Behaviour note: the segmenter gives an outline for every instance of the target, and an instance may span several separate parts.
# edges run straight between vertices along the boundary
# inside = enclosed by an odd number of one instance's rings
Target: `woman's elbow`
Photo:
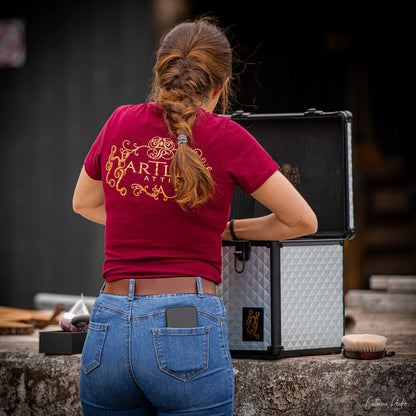
[[[303,230],[304,235],[315,234],[318,230],[318,221],[316,216],[314,212],[312,210],[309,214],[301,217],[299,223],[300,228]]]
[[[78,192],[75,191],[73,196],[72,203],[72,207],[73,211],[77,214],[82,215],[89,209],[91,208],[90,205],[90,201],[87,199],[81,197]]]
[[[74,198],[73,197],[72,204],[72,208],[75,213],[80,214],[82,213],[83,209],[83,204],[78,199]]]

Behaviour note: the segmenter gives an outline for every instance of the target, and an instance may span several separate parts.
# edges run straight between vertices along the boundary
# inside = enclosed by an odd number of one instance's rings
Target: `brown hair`
[[[154,81],[152,97],[164,111],[164,117],[171,135],[176,136],[185,135],[188,139],[192,139],[192,130],[197,114],[197,107],[202,105],[213,91],[221,89],[222,112],[227,113],[230,90],[227,80],[231,78],[232,68],[232,51],[229,43],[224,33],[215,23],[212,19],[203,18],[190,22],[182,23],[176,26],[165,36],[157,53],[154,69]],[[215,188],[214,182],[197,153],[186,144],[179,144],[172,161],[170,174],[177,193],[176,198],[177,203],[183,208],[196,206],[205,203],[213,193]]]

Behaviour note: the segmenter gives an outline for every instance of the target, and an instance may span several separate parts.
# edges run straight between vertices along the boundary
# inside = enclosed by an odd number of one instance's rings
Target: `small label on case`
[[[252,308],[244,307],[242,316],[243,320],[242,324],[243,332],[242,337],[243,341],[255,341],[264,342],[264,308]]]

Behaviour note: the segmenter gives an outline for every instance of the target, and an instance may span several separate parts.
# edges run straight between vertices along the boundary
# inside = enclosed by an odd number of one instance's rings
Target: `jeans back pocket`
[[[210,327],[178,328],[152,328],[155,351],[160,370],[182,381],[186,381],[208,369],[209,353],[209,337]]]
[[[109,325],[95,322],[90,322],[85,344],[83,349],[81,362],[83,370],[87,374],[89,373],[100,365],[103,346],[107,331]]]

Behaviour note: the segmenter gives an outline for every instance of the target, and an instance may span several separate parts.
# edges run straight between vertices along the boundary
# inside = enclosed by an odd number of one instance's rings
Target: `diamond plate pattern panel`
[[[339,244],[314,244],[316,245],[282,246],[281,253],[281,333],[283,350],[294,350],[339,347],[343,333],[343,246]]]
[[[235,272],[234,263],[234,258],[235,246],[226,246],[222,248],[222,259],[223,263],[222,276],[222,282],[218,287],[217,293],[222,298],[227,310],[228,317],[227,320],[229,346],[231,350],[250,350],[259,351],[266,350],[271,343],[270,274],[270,249],[265,246],[252,246],[251,256],[249,261],[245,262],[245,269],[242,274]],[[264,308],[264,342],[242,341],[242,311],[243,307],[255,307]],[[238,262],[239,268],[242,264]]]

